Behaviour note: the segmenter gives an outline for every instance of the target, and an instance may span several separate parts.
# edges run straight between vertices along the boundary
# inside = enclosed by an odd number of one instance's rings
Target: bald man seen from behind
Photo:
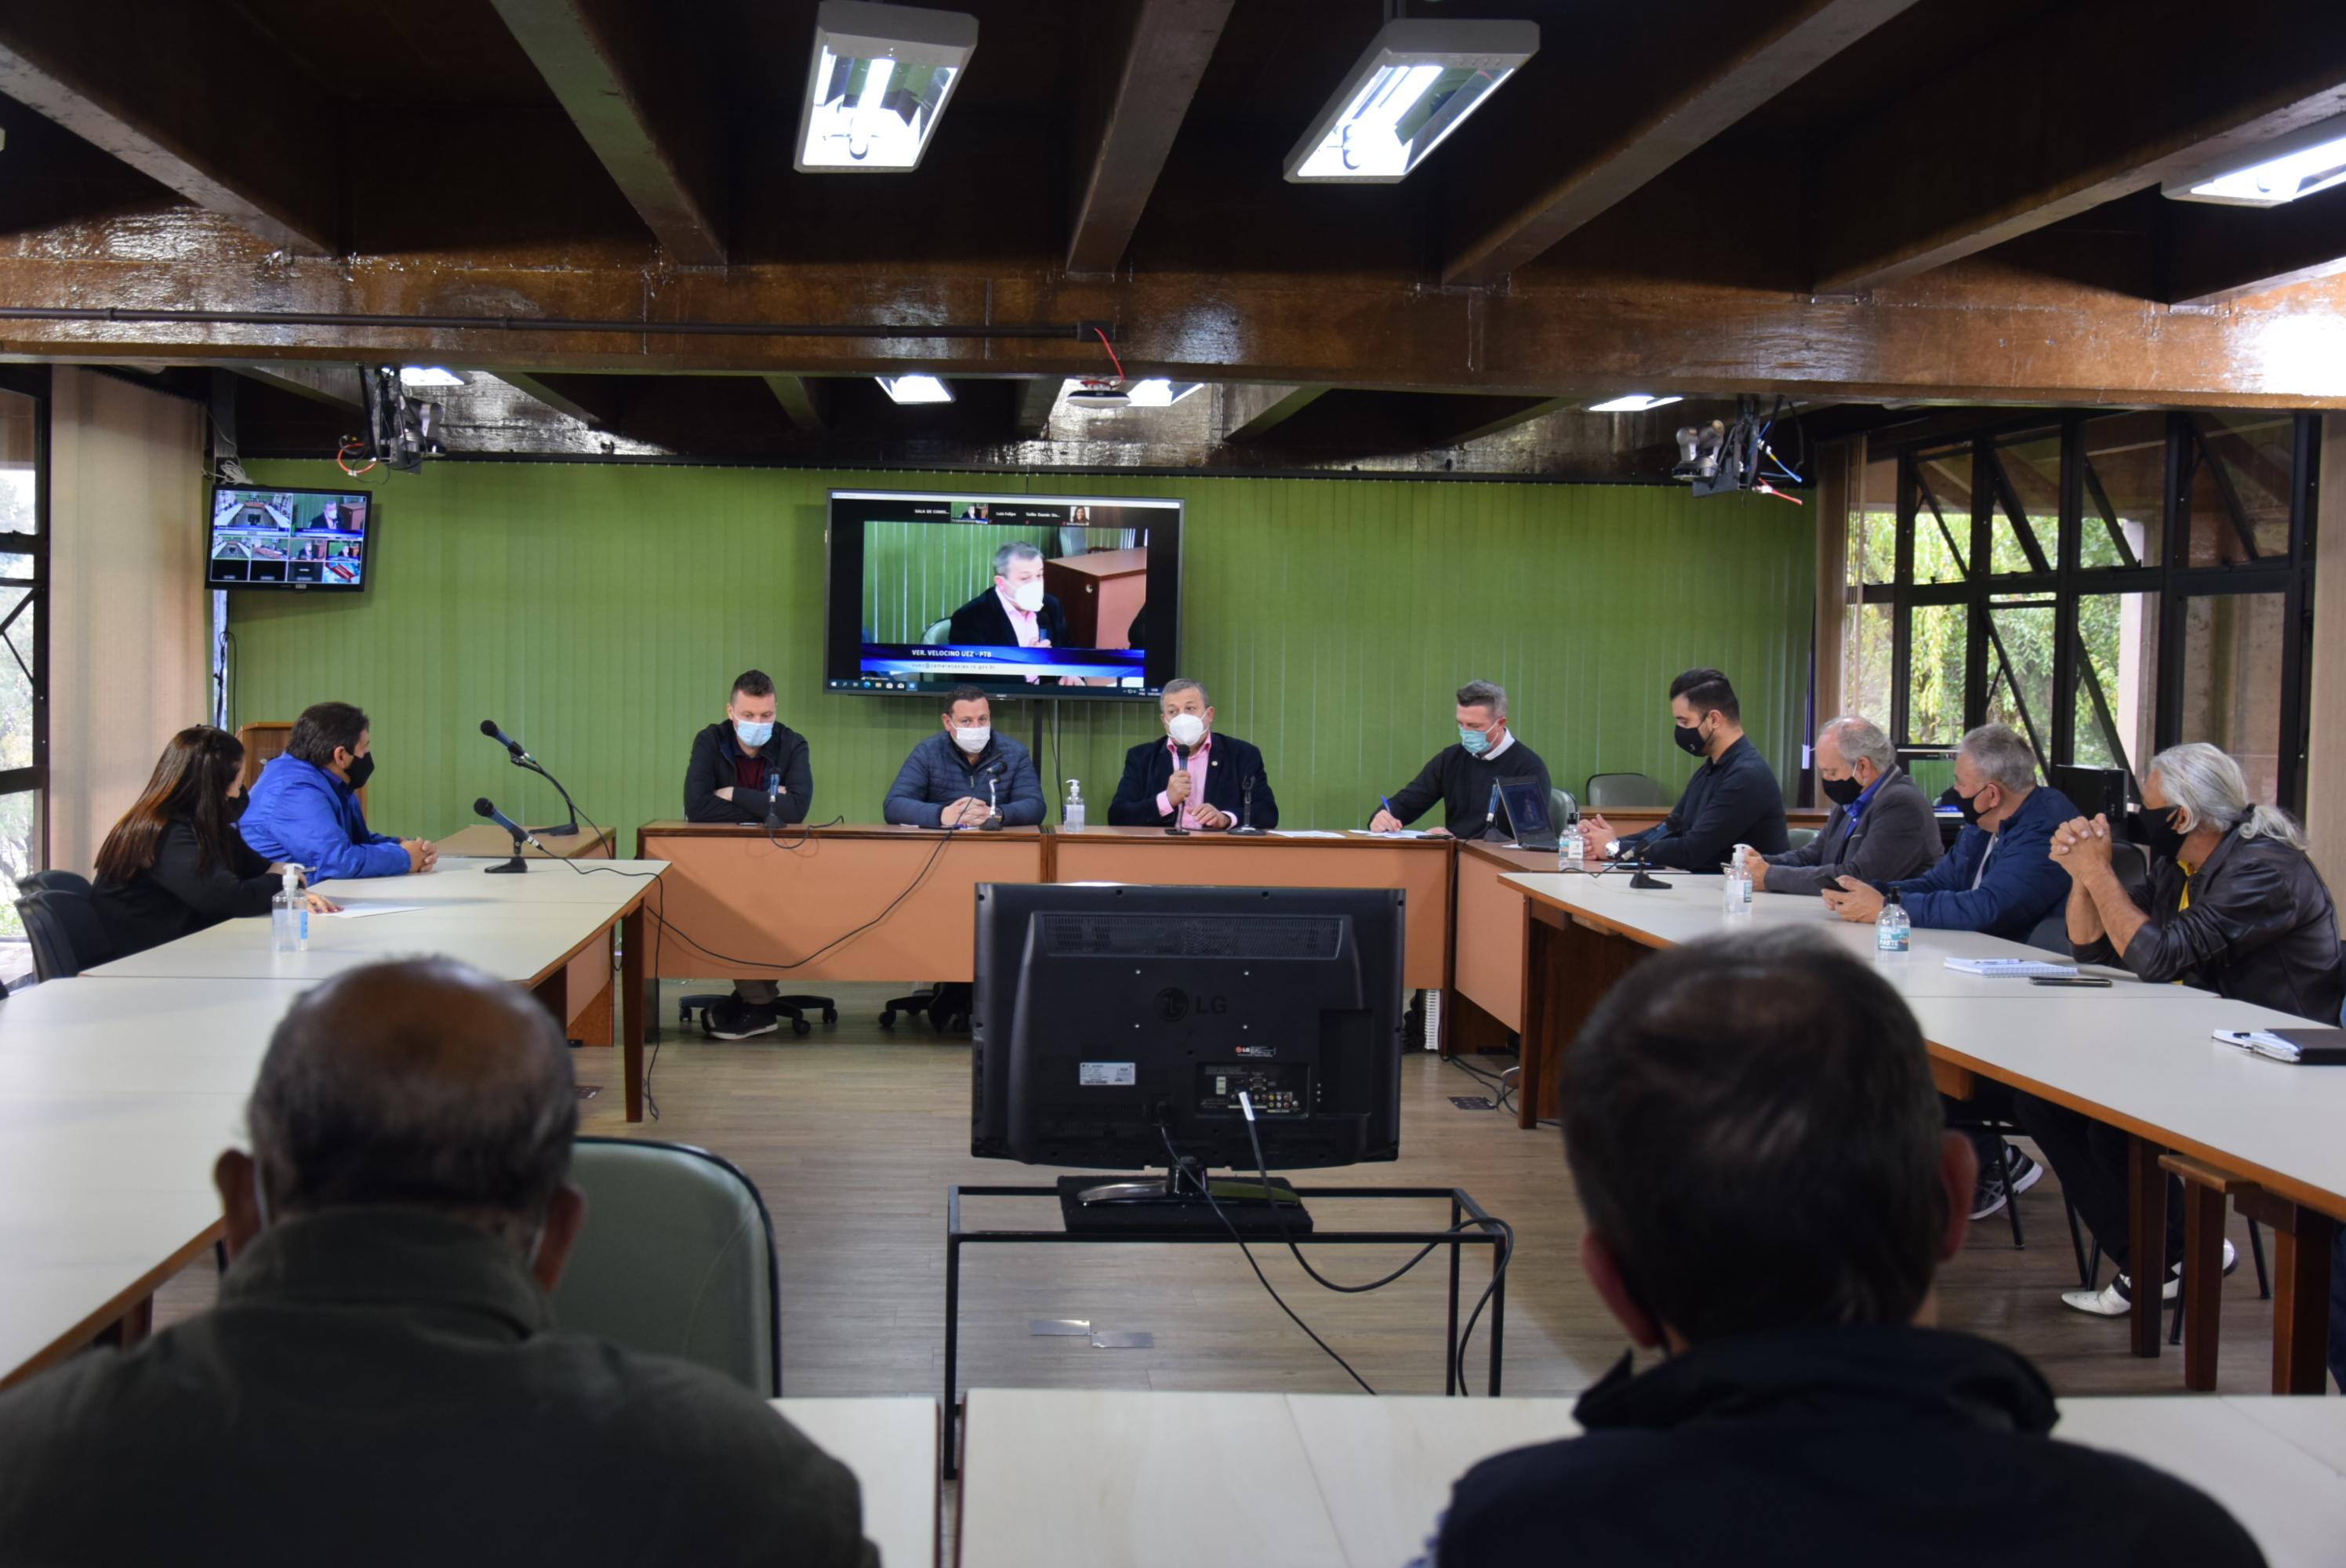
[[[867,1568],[879,1559],[862,1535],[856,1480],[748,1390],[706,1369],[557,1329],[547,1298],[588,1216],[567,1176],[577,1116],[569,1053],[550,1018],[525,993],[452,961],[380,964],[339,975],[298,999],[274,1032],[248,1107],[252,1152],[225,1151],[215,1167],[232,1258],[216,1308],[118,1354],[95,1350],[0,1396],[0,1558],[14,1563],[129,1563],[216,1552],[242,1564],[766,1564]]]

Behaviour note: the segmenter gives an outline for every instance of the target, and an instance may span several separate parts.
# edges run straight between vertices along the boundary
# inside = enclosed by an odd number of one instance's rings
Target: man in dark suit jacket
[[[1038,547],[1023,541],[1004,545],[994,553],[992,585],[955,611],[950,620],[948,641],[956,646],[995,647],[1059,647],[1066,636],[1066,616],[1061,602],[1043,590],[1044,558]]]
[[[1819,732],[1814,754],[1821,789],[1834,805],[1823,832],[1800,848],[1768,856],[1750,850],[1744,863],[1756,889],[1771,892],[1814,896],[1846,875],[1862,881],[1891,881],[1921,874],[1937,862],[1943,850],[1932,802],[1896,763],[1894,749],[1882,728],[1861,717],[1846,716],[1829,721]]]
[[[1260,749],[1244,740],[1211,731],[1213,711],[1205,687],[1185,677],[1168,683],[1160,700],[1160,718],[1168,732],[1164,742],[1144,742],[1127,751],[1123,776],[1108,810],[1109,825],[1225,830],[1241,823],[1264,830],[1277,827],[1278,810]]]

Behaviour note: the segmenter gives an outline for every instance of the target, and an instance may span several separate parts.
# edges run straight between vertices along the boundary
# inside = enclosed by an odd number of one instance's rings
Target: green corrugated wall
[[[821,689],[825,493],[846,487],[1166,495],[1186,502],[1183,671],[1208,683],[1221,728],[1261,745],[1289,826],[1354,826],[1454,733],[1452,691],[1471,676],[1507,687],[1518,731],[1575,792],[1591,771],[1643,770],[1676,793],[1690,768],[1670,742],[1665,685],[1683,667],[1715,663],[1735,677],[1751,736],[1785,779],[1794,775],[1808,679],[1813,556],[1811,514],[1760,497],[1693,499],[1678,488],[1368,481],[842,472],[451,461],[363,482],[382,497],[370,586],[362,596],[231,595],[236,721],[288,718],[329,697],[361,703],[374,719],[373,820],[383,830],[439,835],[468,823],[478,794],[535,821],[557,820],[553,792],[507,766],[476,725],[493,717],[533,748],[630,851],[637,824],[681,814],[681,776],[694,730],[719,718],[731,676],[754,664],[777,679],[782,719],[811,739],[818,820],[878,821],[882,794],[910,745],[935,725],[931,701],[825,694]],[[1046,769],[1079,776],[1100,821],[1127,746],[1160,731],[1146,707],[1071,700],[1063,705],[1066,760]],[[260,481],[321,487],[339,483],[331,463],[254,463]],[[1030,713],[1005,703],[996,724],[1026,738]]]

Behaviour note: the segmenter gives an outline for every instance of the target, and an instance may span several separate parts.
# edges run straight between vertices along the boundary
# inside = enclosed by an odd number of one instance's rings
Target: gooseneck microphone
[[[500,811],[487,797],[480,797],[473,803],[475,814],[493,822],[506,832],[513,840],[513,854],[507,861],[486,869],[488,874],[525,872],[529,867],[519,852],[525,844],[548,854],[552,854],[534,835]]]
[[[513,760],[517,764],[535,766],[535,759],[520,744],[506,735],[494,720],[485,718],[480,722],[480,732],[495,740],[505,748]]]
[[[479,725],[480,732],[505,748],[512,764],[537,774],[554,787],[564,800],[570,815],[564,823],[549,827],[542,831],[564,837],[573,837],[578,833],[579,812],[576,803],[563,785],[518,742],[504,732],[495,720],[484,718]]]

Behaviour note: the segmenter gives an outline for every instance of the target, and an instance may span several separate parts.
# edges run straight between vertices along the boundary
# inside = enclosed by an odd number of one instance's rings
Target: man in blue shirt
[[[979,828],[998,813],[1004,826],[1034,826],[1044,821],[1045,803],[1033,757],[1019,741],[993,731],[988,695],[977,687],[961,686],[950,692],[940,734],[932,734],[914,747],[889,790],[882,812],[889,824],[939,828]]]
[[[249,847],[270,860],[301,864],[312,883],[334,879],[389,876],[432,871],[437,850],[424,839],[402,840],[370,831],[357,797],[373,769],[369,718],[363,711],[347,703],[325,702],[308,708],[294,724],[284,753],[269,760],[252,786],[238,829]]]

